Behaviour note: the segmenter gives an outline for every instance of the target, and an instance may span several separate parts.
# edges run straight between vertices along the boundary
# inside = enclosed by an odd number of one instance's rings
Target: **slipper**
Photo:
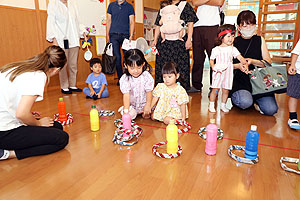
[[[4,160],[8,159],[8,158],[10,154],[8,150],[6,150],[0,149],[0,160]]]

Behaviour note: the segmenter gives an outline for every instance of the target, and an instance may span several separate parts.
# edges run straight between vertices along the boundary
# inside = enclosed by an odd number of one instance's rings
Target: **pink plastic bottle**
[[[122,117],[123,125],[124,129],[129,130],[131,130],[131,117],[129,113],[128,114],[128,109],[124,109],[124,112]],[[123,137],[129,137],[129,135],[125,133],[123,133]]]
[[[215,123],[215,119],[210,119],[210,123],[206,128],[206,136],[207,134],[206,140],[205,153],[209,155],[215,155],[217,150],[217,140],[218,128],[216,124]]]

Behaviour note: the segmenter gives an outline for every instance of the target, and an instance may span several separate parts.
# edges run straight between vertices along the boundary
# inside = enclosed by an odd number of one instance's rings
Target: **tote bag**
[[[256,97],[260,97],[275,93],[285,93],[287,88],[287,71],[285,67],[281,66],[272,66],[267,62],[263,60],[264,61],[260,61],[267,67],[262,68],[258,68],[256,65],[255,68],[250,76],[250,80],[252,87],[252,95]]]
[[[102,72],[106,74],[114,74],[116,69],[116,57],[114,56],[112,56],[112,43],[107,43],[105,47],[104,51],[102,55]]]

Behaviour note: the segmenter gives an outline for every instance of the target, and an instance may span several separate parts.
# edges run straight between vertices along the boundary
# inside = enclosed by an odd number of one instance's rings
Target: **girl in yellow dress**
[[[184,88],[178,84],[176,82],[180,75],[177,64],[173,62],[167,62],[162,69],[162,74],[164,83],[158,83],[153,92],[153,97],[151,107],[154,111],[152,114],[152,119],[162,121],[166,124],[169,124],[170,119],[176,119],[174,120],[180,119],[184,121],[188,116],[187,104],[189,100],[188,96]]]

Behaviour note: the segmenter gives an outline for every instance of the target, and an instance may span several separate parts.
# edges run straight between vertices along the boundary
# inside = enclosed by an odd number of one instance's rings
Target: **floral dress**
[[[153,96],[159,98],[157,105],[154,111],[153,118],[160,121],[163,121],[165,117],[171,117],[175,119],[180,119],[182,118],[180,106],[183,104],[187,104],[189,102],[189,98],[185,90],[182,86],[178,85],[177,86],[176,88],[169,88],[163,83],[159,83],[155,88],[153,91]],[[188,118],[188,111],[186,106],[186,118]]]

